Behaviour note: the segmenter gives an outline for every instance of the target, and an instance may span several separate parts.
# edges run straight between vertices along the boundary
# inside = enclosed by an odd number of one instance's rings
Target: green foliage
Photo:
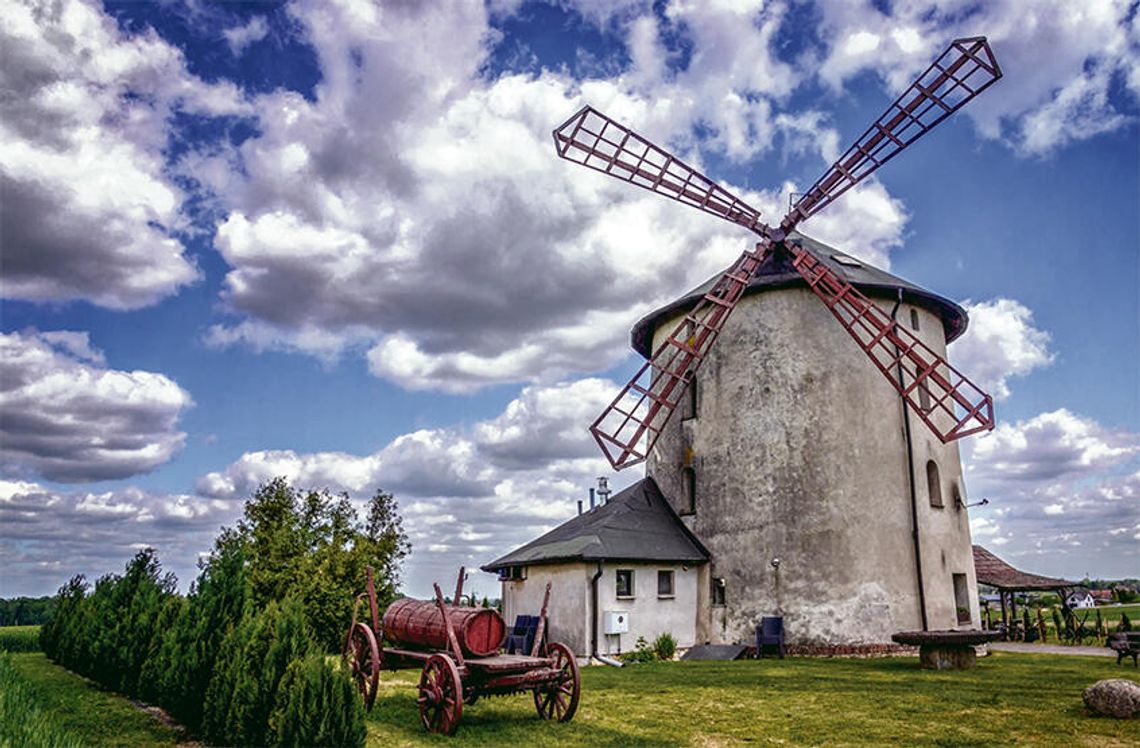
[[[247,615],[222,641],[219,662],[206,694],[203,734],[207,740],[216,743],[230,742],[240,745],[258,745],[266,743],[269,717],[282,676],[291,662],[304,656],[314,649],[313,638],[308,628],[303,609],[299,602],[290,600],[280,605],[273,601],[262,611]]]
[[[675,654],[677,645],[674,637],[668,632],[663,632],[654,640],[653,649],[656,657],[661,660],[671,660]]]
[[[0,627],[0,651],[17,652],[40,651],[39,637],[41,627],[37,625],[26,625],[24,626],[12,626]]]
[[[655,651],[643,636],[639,636],[636,641],[634,650],[617,655],[620,660],[627,663],[642,663],[651,662],[658,658]]]
[[[1122,613],[1120,622],[1115,629],[1119,632],[1126,632],[1132,630],[1132,625],[1127,613]]]
[[[400,563],[410,550],[392,495],[378,491],[370,501],[365,521],[359,521],[347,496],[293,490],[283,478],[262,485],[246,503],[244,515],[235,528],[223,528],[186,599],[176,594],[174,576],[164,575],[152,548],[139,552],[121,575],[105,574],[92,589],[81,575],[70,580],[54,598],[55,614],[40,630],[39,641],[51,659],[112,689],[156,703],[213,744],[264,744],[271,740],[268,718],[278,704],[278,689],[290,664],[318,651],[337,651],[349,622],[353,601],[363,582],[367,565],[373,567],[379,602],[383,607],[395,597]],[[281,717],[284,733],[300,740],[348,740],[364,729],[360,700],[346,674],[315,671],[294,676],[293,708],[298,709],[314,694],[319,703],[342,712],[319,715],[297,713]],[[342,698],[337,689],[346,682],[351,699]]]
[[[367,737],[367,730],[363,705],[346,669],[333,664],[323,655],[312,655],[291,662],[281,682],[276,706],[270,718],[271,743],[282,746],[363,746]]]
[[[247,504],[235,535],[247,548],[252,600],[256,606],[293,596],[304,602],[306,614],[320,644],[329,652],[337,651],[350,621],[353,600],[362,587],[366,566],[373,566],[379,606],[385,607],[394,599],[399,580],[399,565],[410,549],[393,496],[378,490],[370,501],[365,522],[359,522],[347,495],[334,496],[326,491],[300,492],[280,477],[261,486]]]
[[[42,624],[51,618],[57,599],[53,596],[46,596],[37,598],[21,597],[6,599],[0,598],[0,627],[36,625]]]
[[[1064,627],[1060,610],[1057,608],[1053,608],[1052,615],[1053,622],[1056,630],[1058,639],[1062,639],[1064,631]]]
[[[81,748],[85,745],[84,741],[60,727],[51,713],[41,709],[37,695],[32,687],[14,668],[9,654],[0,652],[0,746],[36,748]]]

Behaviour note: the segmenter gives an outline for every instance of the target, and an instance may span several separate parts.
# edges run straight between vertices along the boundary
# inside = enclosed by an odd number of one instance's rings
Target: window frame
[[[635,598],[635,575],[633,569],[615,569],[615,597],[618,599],[631,599]],[[628,580],[628,589],[625,595],[622,592],[622,580],[623,576],[627,576]]]
[[[697,480],[695,467],[691,465],[682,469],[683,494],[684,504],[681,511],[677,513],[681,516],[691,516],[696,514],[697,508]]]
[[[935,460],[929,459],[926,464],[926,473],[929,505],[933,508],[943,509],[945,505],[942,493],[940,470]]]
[[[675,598],[676,592],[676,581],[674,569],[657,569],[657,599],[671,599]],[[662,593],[662,583],[663,579],[668,579],[668,592]]]

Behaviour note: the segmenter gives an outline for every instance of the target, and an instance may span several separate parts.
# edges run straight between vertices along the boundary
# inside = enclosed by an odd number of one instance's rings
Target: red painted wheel
[[[358,622],[351,628],[346,641],[344,655],[350,666],[353,679],[362,696],[366,710],[371,710],[377,694],[381,664],[381,653],[374,634],[365,624]]]
[[[458,670],[450,657],[440,654],[433,654],[424,665],[419,685],[418,700],[421,721],[426,729],[432,733],[450,735],[454,733],[462,716],[463,690]]]
[[[548,656],[553,660],[553,668],[558,671],[557,677],[549,683],[534,689],[534,700],[537,711],[543,719],[564,722],[570,721],[574,715],[579,701],[581,687],[579,669],[573,654],[565,645],[556,642],[548,644],[547,649]]]

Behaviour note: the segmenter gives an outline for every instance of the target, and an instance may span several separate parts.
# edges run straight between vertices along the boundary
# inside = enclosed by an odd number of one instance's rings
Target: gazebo
[[[1067,594],[1072,588],[1083,586],[1079,583],[1062,579],[1047,577],[1018,570],[1008,564],[986,549],[978,545],[972,545],[977,583],[993,587],[998,590],[1001,604],[1002,622],[1006,632],[1011,630],[1011,621],[1017,621],[1015,593],[1026,591],[1055,591],[1059,594],[1062,606],[1066,605]]]

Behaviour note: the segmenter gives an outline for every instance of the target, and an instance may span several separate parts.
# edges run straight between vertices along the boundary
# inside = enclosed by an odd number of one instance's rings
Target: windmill
[[[762,221],[759,211],[658,146],[591,107],[582,108],[552,133],[559,156],[670,198],[753,231],[760,238],[753,249],[744,251],[693,307],[589,429],[611,465],[618,471],[645,460],[746,288],[767,261],[788,261],[914,412],[943,443],[994,428],[993,398],[840,276],[792,234],[796,226],[830,204],[998,80],[1002,72],[984,36],[955,39],[948,47],[796,202],[775,227]]]

